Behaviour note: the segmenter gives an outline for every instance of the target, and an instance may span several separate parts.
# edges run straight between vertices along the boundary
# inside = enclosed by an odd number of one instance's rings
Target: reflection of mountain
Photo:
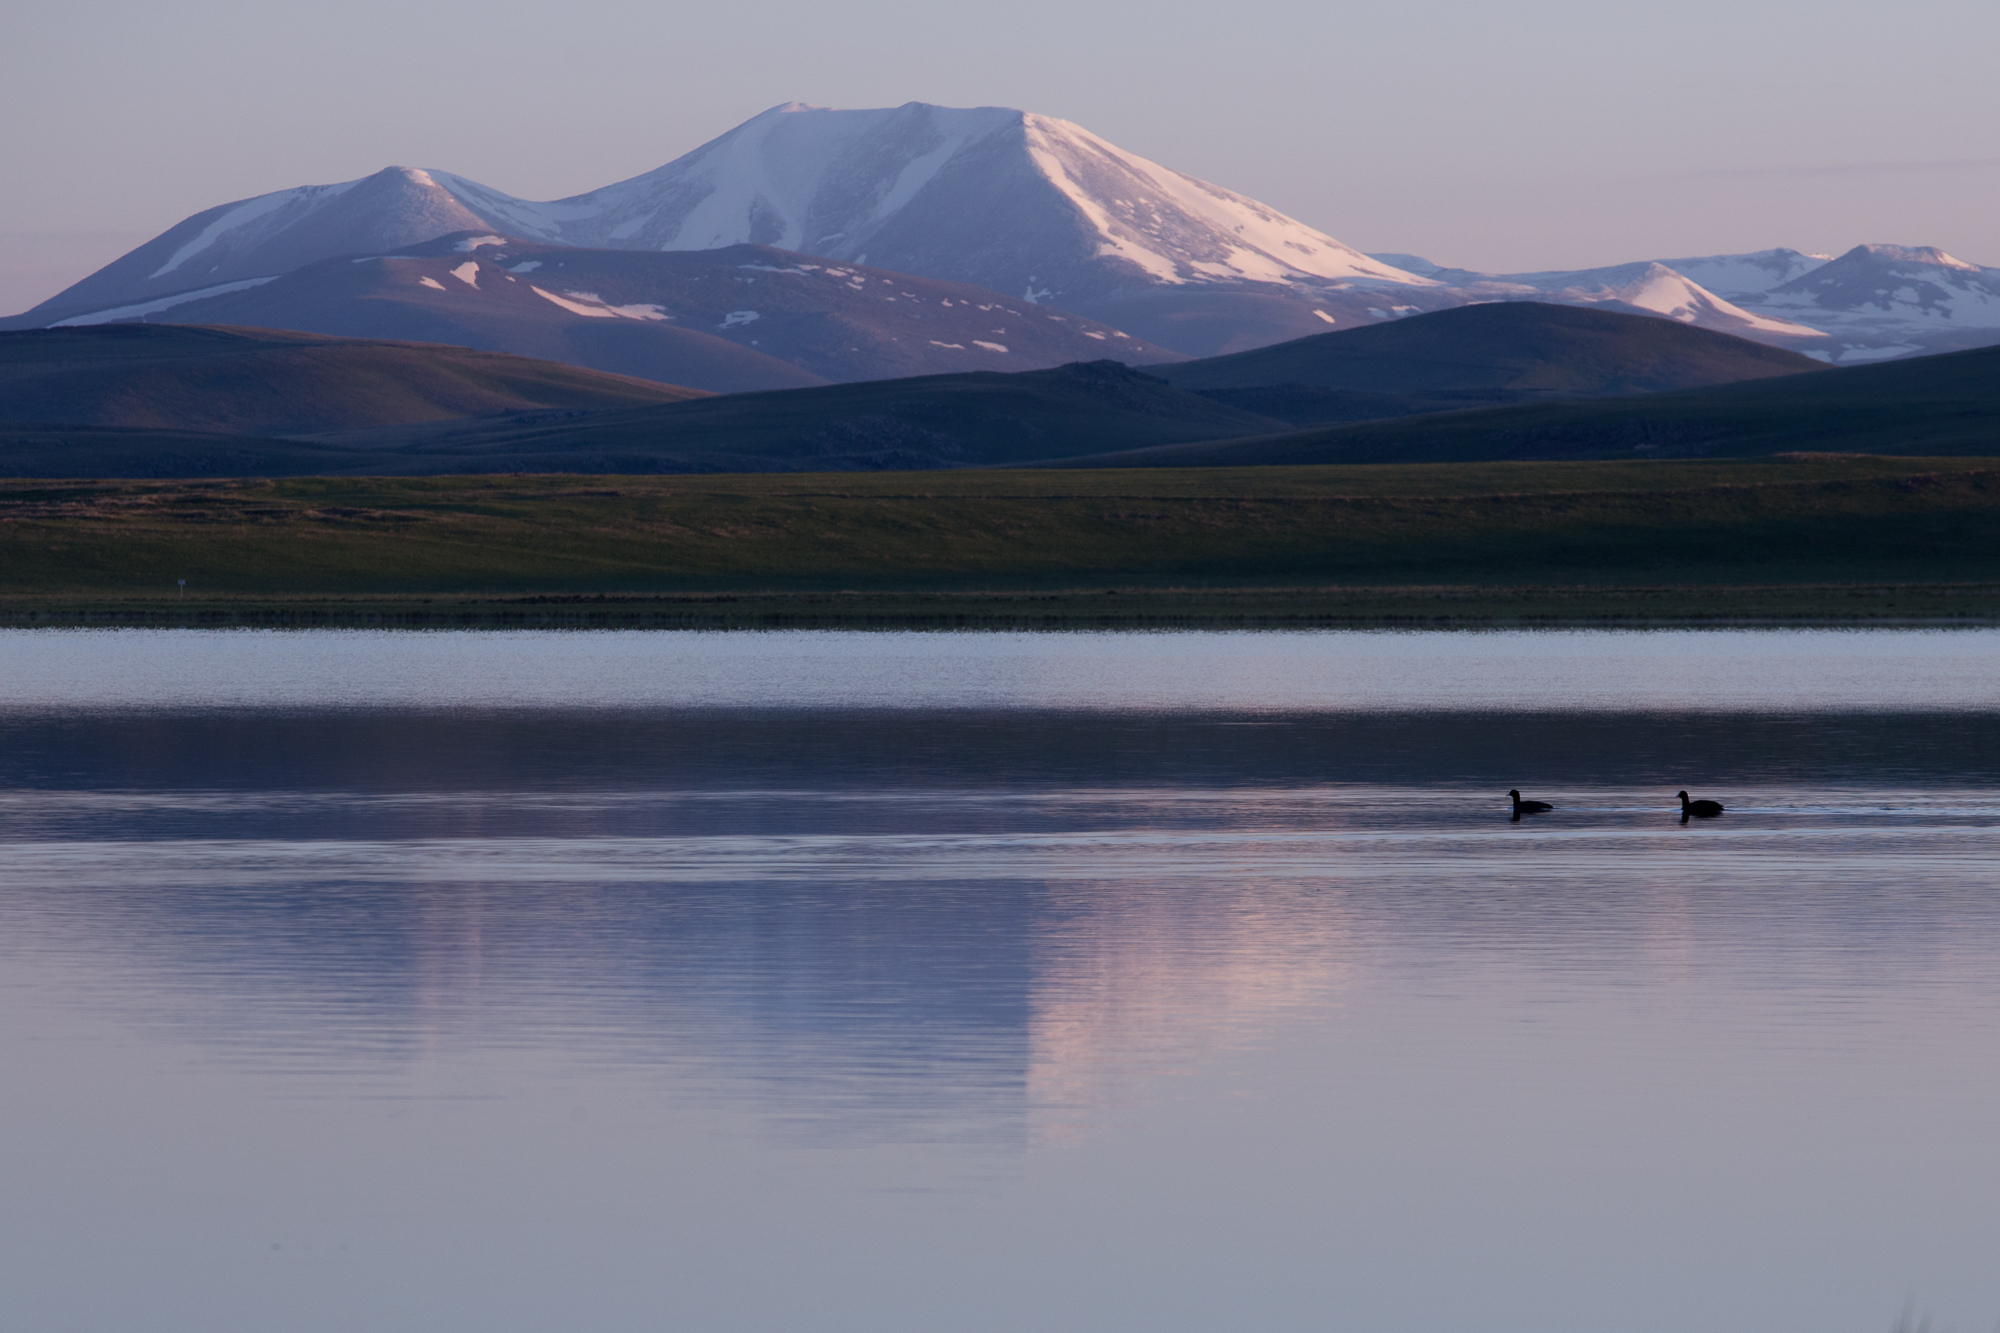
[[[1343,902],[1301,895],[1295,864],[1290,875],[1265,879],[1228,876],[1200,885],[1187,878],[1112,885],[1089,883],[1054,890],[1034,942],[1035,983],[1028,1044],[1027,1095],[1041,1135],[1067,1138],[1131,1094],[1132,1066],[1177,1072],[1216,1050],[1256,1044],[1281,1015],[1323,1005],[1350,980],[1354,967]],[[1293,809],[1293,815],[1325,815],[1325,810]]]
[[[654,878],[680,850],[654,841],[500,839],[490,842],[216,842],[46,845],[16,861],[10,926],[60,937],[84,887],[86,930],[65,942],[119,978],[140,1022],[283,1064],[302,1058],[337,1067],[404,1066],[435,1051],[528,1047],[594,1066],[652,1071],[690,1102],[752,1103],[810,1122],[814,1136],[1018,1141],[1030,981],[1026,950],[1037,897],[1032,886],[981,886],[979,891],[819,880],[660,883]]]
[[[160,1024],[265,1063],[394,1069],[435,1050],[522,1050],[644,1074],[678,1097],[758,1110],[843,1142],[949,1138],[1005,1147],[1029,1131],[1063,1133],[1127,1095],[1139,1075],[1257,1044],[1276,1025],[1405,976],[1679,969],[1717,958],[1734,985],[1783,986],[1790,975],[1887,973],[1989,939],[1984,915],[1937,904],[1971,889],[1927,868],[1966,816],[1868,811],[1733,814],[1724,840],[1676,840],[1671,804],[1594,812],[1699,772],[1705,786],[1990,787],[2000,774],[2000,719],[1424,715],[1216,718],[969,715],[571,714],[7,719],[0,729],[0,839],[9,844],[0,914],[7,936],[92,973],[140,1025]],[[1557,796],[1566,821],[1517,836],[1504,819],[1504,778]],[[1935,895],[1921,921],[1903,915],[1909,891]]]

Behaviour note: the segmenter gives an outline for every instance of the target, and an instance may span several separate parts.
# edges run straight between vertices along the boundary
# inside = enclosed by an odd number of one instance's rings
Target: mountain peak
[[[817,257],[981,286],[1026,300],[1070,306],[1116,292],[1240,285],[1430,285],[1430,280],[1369,257],[1253,199],[1141,158],[1068,121],[1005,107],[952,108],[914,101],[890,108],[843,111],[794,101],[775,106],[653,171],[570,198],[546,202],[522,200],[445,171],[392,166],[355,182],[282,191],[222,206],[193,218],[33,312],[53,318],[139,302],[228,281],[268,277],[316,260],[416,244],[442,234],[474,230],[576,247],[676,251],[762,243]]]
[[[1681,272],[1658,261],[1647,262],[1632,279],[1616,287],[1605,286],[1593,291],[1580,287],[1566,288],[1557,295],[1572,302],[1611,302],[1681,322],[1728,333],[1794,339],[1818,338],[1824,336],[1817,330],[1784,319],[1755,314],[1711,292]]]
[[[1978,273],[1983,271],[1979,266],[1962,261],[1934,246],[1910,247],[1876,243],[1857,245],[1840,258],[1844,260],[1858,260],[1869,259],[1889,263],[1922,265]]]
[[[1934,246],[1859,245],[1827,264],[1770,291],[1760,305],[1795,312],[1863,348],[1887,344],[1903,352],[1916,349],[1906,338],[1933,329],[2000,329],[2000,275],[1960,260]]]

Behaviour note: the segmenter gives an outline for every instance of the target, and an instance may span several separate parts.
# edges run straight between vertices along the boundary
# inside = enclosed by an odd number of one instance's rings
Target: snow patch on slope
[[[531,290],[548,301],[575,314],[591,318],[621,318],[648,321],[668,321],[673,318],[661,305],[653,304],[608,305],[596,292],[571,291],[559,296],[531,283]]]
[[[253,288],[276,280],[279,275],[263,277],[215,285],[149,301],[94,312],[55,322],[47,327],[81,327],[144,317],[182,304]]]
[[[149,275],[149,280],[159,278],[177,269],[188,260],[208,248],[227,232],[234,231],[311,193],[312,186],[280,191],[250,199],[231,208],[213,221],[191,240],[182,246],[158,269]],[[330,187],[337,191],[346,187]]]

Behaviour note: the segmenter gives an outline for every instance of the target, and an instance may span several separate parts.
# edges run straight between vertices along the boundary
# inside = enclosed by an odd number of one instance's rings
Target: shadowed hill
[[[1113,360],[1011,374],[978,372],[716,397],[666,406],[597,413],[549,423],[492,422],[359,432],[321,438],[317,443],[373,452],[396,451],[399,474],[501,471],[602,471],[657,472],[917,469],[1025,462],[1099,451],[1107,440],[1165,444],[1267,433],[1282,423],[1188,393]]]
[[[1664,319],[1532,302],[1509,302],[1465,306],[1356,329],[1324,333],[1266,348],[1146,369],[1163,380],[1236,406],[1298,423],[1359,420],[1545,399],[1650,393],[1792,375],[1824,368],[1810,357]]]
[[[1927,455],[2000,453],[2000,348],[1852,368],[1824,368],[1702,388],[1445,412],[1339,427],[1287,431],[1285,421],[1106,360],[1015,374],[980,372],[703,398],[645,406],[512,411],[499,416],[313,433],[307,439],[259,441],[239,474],[455,474],[489,472],[650,473],[899,470],[991,466],[1198,466],[1507,459],[1669,458],[1821,451]],[[0,473],[16,476],[228,476],[229,459],[253,448],[198,453],[208,461],[179,472],[170,458],[195,457],[170,441],[155,464],[138,438],[12,440],[0,429]],[[1645,339],[1663,336],[1762,360],[1789,354],[1657,320],[1540,306],[1559,320],[1610,321],[1621,338],[1640,324]],[[1365,331],[1409,339],[1413,328],[1441,314]],[[1389,401],[1396,395],[1296,388]],[[136,336],[170,331],[122,326]],[[1582,383],[1573,363],[1563,383]],[[243,331],[180,331],[230,337]],[[551,365],[551,374],[589,375]]]
[[[520,357],[440,345],[340,338],[263,329],[107,323],[98,326],[0,333],[0,421],[179,431],[278,435],[323,432],[551,409],[592,410],[672,403],[705,396],[697,390]]]
[[[91,478],[180,479],[298,476],[366,472],[367,456],[285,440],[249,435],[147,428],[0,422],[0,478]]]
[[[2000,456],[2000,348],[1986,348],[1803,375],[1628,398],[1531,404],[1302,431],[1203,445],[1145,449],[1074,458],[1057,465],[1082,467],[1189,466],[1638,458],[1747,457],[1794,452],[1859,453],[1908,456]]]
[[[417,475],[498,472],[649,473],[896,470],[949,468],[1025,462],[1100,451],[1106,443],[1167,444],[1269,434],[1285,423],[1210,401],[1110,360],[1014,374],[982,372],[712,397],[610,410],[557,409],[270,438],[160,432],[152,453],[144,430],[0,422],[0,475],[94,477],[262,475]],[[552,370],[588,378],[592,373],[552,365]]]

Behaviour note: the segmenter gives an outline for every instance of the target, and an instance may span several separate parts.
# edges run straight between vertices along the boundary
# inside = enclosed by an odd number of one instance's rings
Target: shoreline
[[[1109,588],[1062,591],[912,592],[834,592],[418,594],[277,597],[243,596],[0,595],[0,628],[693,629],[832,629],[983,630],[1421,628],[1944,628],[2000,625],[2000,584],[1980,582],[1650,587],[1471,586],[1205,589]]]

